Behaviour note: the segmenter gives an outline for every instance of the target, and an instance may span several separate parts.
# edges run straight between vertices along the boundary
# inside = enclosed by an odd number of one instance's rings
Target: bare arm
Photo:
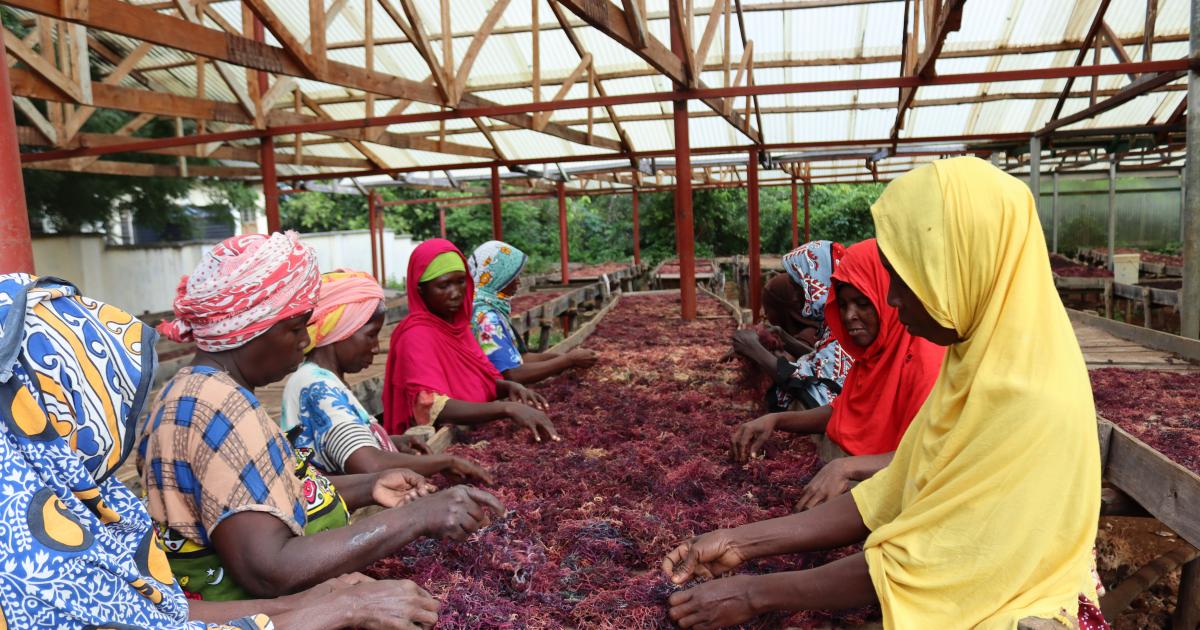
[[[458,486],[364,518],[349,526],[308,536],[297,536],[278,518],[268,513],[247,511],[226,518],[210,533],[213,546],[228,573],[251,594],[262,597],[277,597],[314,585],[331,577],[362,569],[379,558],[392,555],[417,538],[425,535],[461,539],[490,521],[488,509],[498,514],[503,512],[503,506],[491,495],[473,488]]]
[[[800,411],[789,411],[777,413],[778,419],[775,428],[782,431],[803,434],[817,434],[824,433],[832,414],[832,405],[825,405],[817,408]]]
[[[527,359],[522,365],[503,371],[504,379],[526,385],[536,383],[566,371],[574,367],[574,361],[567,355],[552,355],[549,359],[531,361]]]
[[[373,447],[362,447],[355,450],[346,461],[345,471],[352,474],[374,472],[397,468],[405,468],[426,476],[443,473],[474,479],[489,484],[493,483],[493,478],[486,470],[469,460],[445,454],[416,455],[386,451]]]
[[[832,408],[828,405],[814,409],[796,412],[788,412],[770,413],[738,426],[731,438],[732,453],[734,460],[743,463],[756,456],[776,429],[794,433],[809,434],[823,433],[832,414]]]

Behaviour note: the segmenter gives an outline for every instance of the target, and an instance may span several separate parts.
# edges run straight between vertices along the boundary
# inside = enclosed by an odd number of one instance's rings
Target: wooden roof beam
[[[452,87],[444,65],[435,56],[428,36],[418,10],[412,0],[399,0],[404,16],[392,4],[389,0],[378,0],[380,4],[393,21],[411,40],[413,45],[426,64],[434,80],[434,84],[440,97],[440,104],[449,104],[452,100]]]
[[[490,36],[503,13],[511,0],[496,0],[490,9],[488,14],[473,38],[461,62],[454,78],[452,91],[454,98],[452,104],[457,105],[462,95],[465,91],[471,70],[484,44]]]
[[[313,0],[309,2],[312,24],[307,45],[296,38],[268,4],[267,0],[243,0],[244,4],[264,26],[267,30],[271,32],[293,59],[307,70],[307,77],[315,79],[325,74],[324,33],[325,14],[323,0]],[[313,48],[311,52],[306,48]]]
[[[1082,64],[1093,45],[1095,38],[1099,36],[1104,21],[1104,17],[1111,0],[1100,0],[1097,10],[1092,23],[1082,42],[1073,65],[1078,66]],[[1051,122],[1057,120],[1062,111],[1067,97],[1074,83],[1074,77],[1068,78],[1051,116]]]
[[[590,25],[633,52],[670,79],[680,84],[703,88],[707,86],[697,77],[692,77],[690,69],[666,46],[654,37],[648,37],[643,47],[636,47],[628,26],[624,11],[607,0],[601,3],[590,2],[586,0],[555,0]],[[724,98],[707,98],[702,101],[713,110],[719,112],[733,126],[755,142],[761,142],[761,134],[750,126],[749,122],[740,115],[731,111]],[[681,0],[669,0],[676,3]]]
[[[914,31],[908,35],[909,53],[915,53],[917,39],[915,30],[923,27],[925,46],[915,58],[908,58],[908,68],[901,67],[903,75],[927,78],[934,75],[936,70],[936,62],[949,33],[960,29],[965,0],[913,0],[915,10],[924,3],[924,23],[922,27],[918,9],[914,15],[913,25]],[[911,88],[901,88],[896,119],[890,137],[895,139],[904,125],[906,113],[916,95],[916,87]]]
[[[1109,26],[1106,21],[1101,21],[1101,34],[1103,35],[1105,42],[1108,46],[1122,63],[1132,63],[1133,60],[1123,46],[1118,38]],[[1130,74],[1129,77],[1131,81],[1136,81],[1138,75]]]
[[[1052,120],[1035,134],[1039,136],[1045,136],[1057,129],[1095,116],[1125,103],[1141,95],[1168,84],[1186,75],[1182,70],[1151,75],[1147,74],[1133,83],[1107,99],[1069,116]]]
[[[562,7],[556,2],[551,2],[550,6],[569,41],[581,59],[588,52],[579,38]],[[632,152],[632,145],[613,107],[609,106],[604,108],[610,121],[613,125],[620,140],[621,150],[627,152]],[[607,93],[601,81],[593,80],[597,93],[602,97],[607,97]],[[636,10],[640,11],[638,0],[627,0]],[[589,79],[594,79],[594,65],[589,72]]]

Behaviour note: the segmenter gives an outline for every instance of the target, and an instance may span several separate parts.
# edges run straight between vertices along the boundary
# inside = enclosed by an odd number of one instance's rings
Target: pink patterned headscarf
[[[369,273],[344,269],[339,270],[322,274],[320,296],[315,309],[310,319],[308,328],[310,344],[305,353],[315,348],[337,343],[350,337],[373,317],[384,298],[383,288]]]
[[[278,322],[314,309],[321,282],[314,251],[302,243],[296,233],[290,231],[270,235],[254,234],[231,237],[216,245],[190,276],[181,277],[174,303],[175,320],[162,322],[157,328],[164,336],[179,342],[195,341],[200,350],[214,352],[235,349],[261,335]]]

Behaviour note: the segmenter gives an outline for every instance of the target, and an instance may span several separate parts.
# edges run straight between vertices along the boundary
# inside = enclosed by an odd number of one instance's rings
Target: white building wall
[[[140,246],[107,246],[101,235],[42,236],[32,241],[37,274],[63,278],[74,283],[88,296],[116,305],[135,314],[170,312],[177,285],[182,275],[190,273],[214,243],[194,242]],[[343,268],[371,271],[371,248],[367,230],[303,234],[302,240],[315,249],[321,271]],[[411,236],[395,234],[388,229],[384,235],[386,255],[385,264],[388,282],[399,283],[403,279],[410,254],[415,245]]]

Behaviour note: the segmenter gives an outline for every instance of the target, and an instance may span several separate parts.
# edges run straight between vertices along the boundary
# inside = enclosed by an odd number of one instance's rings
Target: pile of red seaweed
[[[1105,269],[1097,267],[1092,267],[1058,254],[1050,254],[1050,261],[1052,270],[1057,276],[1064,277],[1112,277],[1112,273]]]
[[[503,518],[463,543],[419,542],[370,569],[374,576],[414,579],[444,602],[439,629],[527,628],[652,629],[674,627],[666,615],[666,598],[677,589],[657,569],[662,559],[675,544],[700,533],[787,514],[820,462],[809,440],[778,438],[769,445],[767,458],[741,466],[729,462],[729,439],[733,426],[754,416],[758,401],[736,386],[736,364],[720,362],[735,327],[729,318],[679,322],[677,295],[627,296],[602,320],[587,344],[601,355],[600,363],[586,373],[561,377],[542,387],[563,442],[538,445],[509,423],[496,423],[475,431],[450,451],[468,455],[491,468],[499,483],[491,489],[510,510]],[[832,624],[858,624],[872,615],[871,610],[836,614],[821,612],[757,619],[744,628],[812,627]],[[840,550],[770,559],[744,568],[749,572],[790,570],[823,564],[848,552]],[[701,315],[722,315],[720,304],[702,297],[699,306]]]
[[[511,307],[512,313],[517,314],[525,312],[550,301],[564,294],[562,291],[542,291],[518,295],[511,299]]]
[[[1118,254],[1140,254],[1140,262],[1154,264],[1163,264],[1168,266],[1183,267],[1183,259],[1181,255],[1174,255],[1158,253],[1146,251],[1131,247],[1119,247],[1114,251]],[[1094,250],[1098,255],[1107,256],[1107,247]]]
[[[1200,407],[1197,403],[1197,394],[1200,390],[1200,372],[1175,372],[1105,368],[1090,371],[1094,396],[1098,413],[1157,450],[1172,460],[1200,475]]]
[[[573,265],[569,265],[570,274],[573,279],[580,278],[598,278],[606,274],[614,274],[629,268],[632,263],[626,262],[610,262],[590,265],[582,265],[577,268]]]

